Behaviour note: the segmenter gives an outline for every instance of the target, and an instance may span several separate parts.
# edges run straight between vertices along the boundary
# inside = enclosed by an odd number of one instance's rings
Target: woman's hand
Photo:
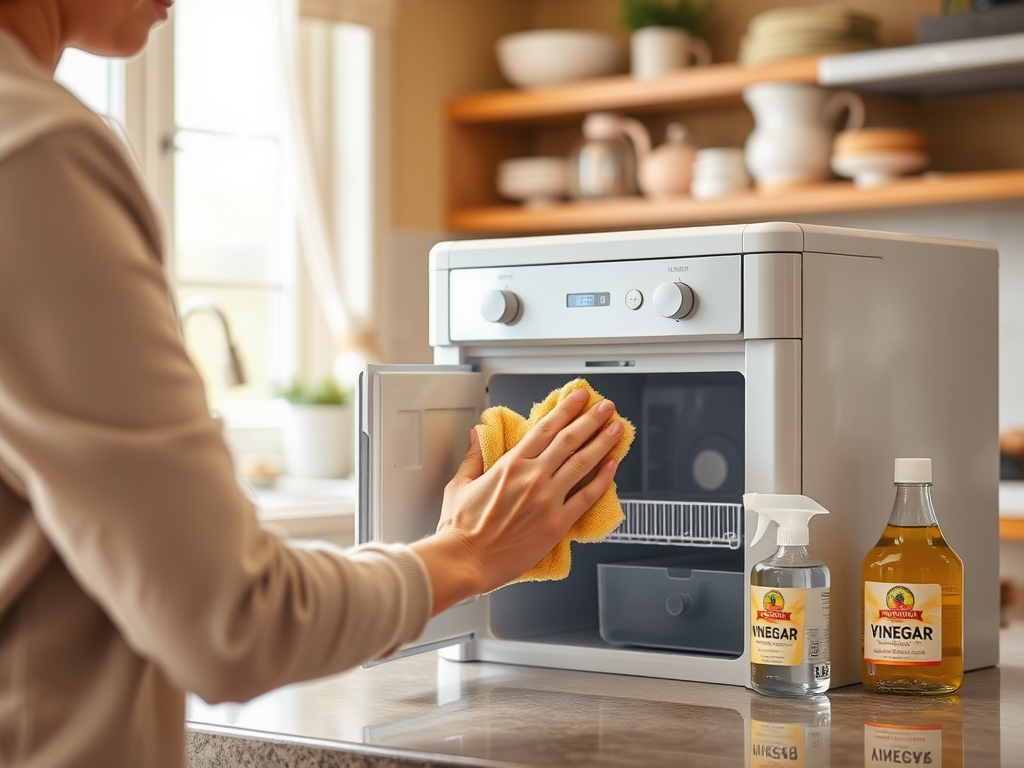
[[[432,582],[435,614],[474,594],[484,593],[502,586],[534,566],[566,534],[574,522],[601,497],[613,479],[617,463],[607,457],[624,427],[617,420],[605,427],[615,408],[607,399],[581,414],[590,394],[579,388],[537,423],[516,446],[502,456],[486,474],[475,430],[470,437],[470,447],[457,473],[446,488],[437,533],[410,546],[426,565]]]

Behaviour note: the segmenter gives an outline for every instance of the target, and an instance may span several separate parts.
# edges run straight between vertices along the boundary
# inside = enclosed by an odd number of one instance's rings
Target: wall
[[[1014,622],[1024,621],[1024,541],[1000,541],[1000,578],[1010,583],[1012,591],[1011,601],[1004,611],[1005,618],[1009,621]]]
[[[398,17],[393,39],[392,112],[392,215],[395,226],[406,229],[439,229],[444,218],[444,165],[445,161],[444,112],[447,102],[454,96],[504,87],[493,53],[493,41],[502,34],[530,26],[529,4],[516,0],[398,0]]]
[[[388,319],[381,346],[389,362],[430,362],[431,354],[426,335],[426,256],[432,244],[449,236],[444,230],[446,141],[444,116],[447,102],[454,96],[505,87],[493,54],[493,41],[500,35],[530,26],[530,4],[517,0],[398,0],[397,23],[392,37],[391,192],[390,275],[383,275],[382,315]]]
[[[577,27],[612,30],[626,36],[617,26],[618,0],[400,0],[394,47],[392,138],[392,234],[389,314],[410,319],[396,325],[385,345],[394,361],[419,362],[431,359],[423,322],[426,312],[426,254],[433,243],[453,235],[444,231],[445,103],[457,95],[504,87],[493,53],[493,41],[503,33],[531,27]],[[817,217],[813,221],[993,241],[1001,250],[1001,323],[1000,420],[1002,426],[1024,425],[1024,302],[1017,299],[1024,294],[1024,201]],[[973,96],[926,104],[914,104],[886,99],[868,99],[868,124],[920,124],[932,139],[933,169],[954,170],[1024,167],[1024,144],[1019,138],[1024,119],[1024,93]],[[780,5],[776,0],[717,0],[705,32],[717,61],[734,60],[749,17]],[[848,5],[881,18],[880,37],[884,45],[912,44],[916,17],[940,12],[941,0],[863,0]],[[684,114],[697,146],[741,146],[753,123],[744,107]],[[652,123],[655,138],[662,123]],[[815,4],[791,0],[786,5]]]

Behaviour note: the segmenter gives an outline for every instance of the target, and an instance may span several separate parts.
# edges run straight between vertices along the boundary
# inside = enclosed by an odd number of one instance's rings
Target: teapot
[[[687,142],[687,128],[679,123],[673,122],[666,127],[666,142],[650,152],[640,161],[638,179],[640,190],[645,196],[653,198],[665,198],[683,196],[689,192],[696,147]]]
[[[864,106],[860,96],[848,91],[831,91],[812,84],[781,82],[763,82],[747,86],[742,93],[743,100],[753,114],[755,127],[746,140],[744,155],[747,170],[759,186],[785,186],[823,181],[831,177],[830,161],[836,120],[843,109],[849,110],[845,130],[860,128],[864,121]]]
[[[583,122],[583,141],[573,151],[570,157],[569,192],[570,196],[577,199],[588,199],[634,195],[638,193],[637,168],[650,151],[650,139],[645,127],[637,120],[613,113],[599,112],[586,115]]]

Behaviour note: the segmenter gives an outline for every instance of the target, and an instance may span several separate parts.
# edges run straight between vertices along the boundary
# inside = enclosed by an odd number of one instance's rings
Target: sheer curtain
[[[383,180],[387,177],[377,160],[384,149],[373,144],[388,135],[378,123],[381,75],[373,64],[394,20],[394,0],[282,0],[282,50],[288,100],[290,132],[297,170],[299,247],[332,337],[336,356],[335,373],[345,381],[365,362],[381,359],[376,329],[377,255],[383,250]]]

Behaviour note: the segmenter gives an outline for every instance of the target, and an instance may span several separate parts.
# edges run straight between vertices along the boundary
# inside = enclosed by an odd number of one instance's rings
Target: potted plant
[[[351,392],[340,387],[333,378],[327,377],[315,382],[307,382],[297,377],[287,386],[278,389],[277,396],[287,404],[282,433],[286,471],[291,476],[309,478],[336,478],[349,476],[353,469],[354,441],[354,416]]]
[[[712,8],[712,0],[622,0],[620,22],[630,33],[630,49],[631,71],[634,77],[644,79],[658,76],[686,66],[708,64],[711,60],[710,47],[699,36],[704,22]]]

